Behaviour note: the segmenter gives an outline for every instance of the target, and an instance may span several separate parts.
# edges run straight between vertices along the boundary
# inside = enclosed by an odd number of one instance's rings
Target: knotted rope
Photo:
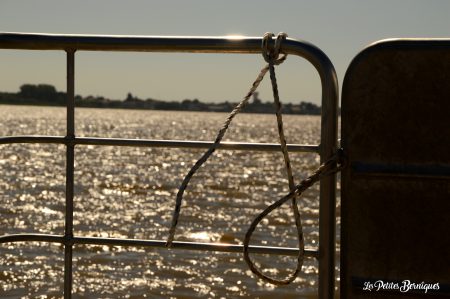
[[[287,56],[285,53],[280,57],[281,45],[282,41],[286,39],[287,33],[279,33],[275,41],[274,47],[269,50],[269,44],[275,34],[270,33],[266,33],[262,40],[262,54],[265,60],[268,64],[262,68],[260,72],[249,91],[237,106],[233,110],[229,115],[218,133],[214,142],[190,170],[182,182],[177,193],[176,202],[171,225],[166,243],[166,247],[171,247],[173,242],[176,228],[180,214],[183,195],[192,177],[196,172],[208,159],[218,147],[234,117],[239,113],[254,93],[268,71],[269,70],[276,113],[281,150],[283,154],[289,185],[290,192],[285,196],[268,207],[253,220],[245,236],[243,247],[244,247],[244,259],[253,273],[270,283],[278,285],[285,285],[295,280],[301,270],[304,257],[304,240],[300,213],[297,204],[297,197],[303,192],[324,176],[339,171],[342,165],[339,152],[329,160],[323,164],[309,177],[296,186],[294,180],[287,148],[287,143],[284,133],[282,116],[274,65],[280,64],[286,60]],[[292,200],[292,208],[297,230],[299,253],[297,259],[297,265],[295,270],[288,278],[279,280],[264,275],[255,265],[249,256],[249,244],[253,233],[259,223],[271,212],[280,206],[288,200]]]
[[[256,90],[266,74],[272,66],[280,64],[288,57],[284,55],[278,59],[281,43],[281,39],[286,39],[286,34],[279,34],[280,37],[276,40],[275,48],[272,55],[268,49],[268,40],[272,38],[273,34],[266,33],[264,36],[262,45],[264,58],[272,62],[261,69],[259,74],[253,83],[249,91],[237,106],[232,111],[227,118],[222,127],[219,131],[214,142],[211,146],[193,166],[185,177],[180,186],[176,198],[176,203],[166,244],[166,247],[171,247],[174,238],[175,232],[179,217],[181,208],[181,205],[184,193],[192,177],[200,167],[204,164],[217,148],[222,140],[230,124],[234,118],[242,109]],[[271,77],[275,77],[274,70],[271,70]],[[279,129],[283,129],[282,123]],[[277,117],[281,119],[278,115],[280,113],[277,113]]]
[[[279,137],[289,184],[289,189],[293,192],[295,185],[288,152],[286,139],[284,133],[282,116],[281,111],[281,104],[279,98],[278,88],[276,79],[274,66],[277,62],[280,51],[281,43],[287,36],[287,34],[283,33],[278,34],[273,50],[269,50],[268,44],[274,34],[266,33],[263,38],[262,47],[264,59],[268,64],[272,86],[273,97],[276,109],[276,113]],[[254,273],[259,277],[274,284],[287,284],[293,281],[301,270],[304,257],[304,239],[300,213],[298,208],[296,195],[295,194],[291,197],[292,201],[292,207],[295,223],[297,230],[299,253],[297,257],[297,266],[295,271],[286,280],[279,280],[271,278],[265,275],[260,271],[256,267],[249,257],[248,247],[251,236],[255,229],[257,224],[262,220],[264,216],[257,222],[253,221],[254,227],[251,226],[247,232],[244,241],[244,258],[250,269]]]

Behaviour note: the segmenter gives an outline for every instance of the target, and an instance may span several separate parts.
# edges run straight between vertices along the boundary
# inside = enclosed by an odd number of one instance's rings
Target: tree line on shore
[[[128,93],[126,98],[122,100],[114,100],[99,96],[89,96],[83,97],[79,95],[75,95],[75,106],[80,107],[105,108],[141,109],[162,110],[199,111],[224,112],[229,112],[238,104],[233,102],[211,103],[206,103],[202,102],[197,99],[185,99],[181,102],[177,101],[163,101],[149,98],[145,99],[141,99]],[[47,84],[40,84],[36,85],[30,84],[23,84],[17,93],[0,92],[0,104],[29,105],[54,106],[65,106],[67,100],[65,92],[57,91],[54,86]],[[288,114],[320,115],[321,111],[321,107],[313,103],[307,102],[300,102],[299,104],[285,103],[282,108],[282,112]],[[258,96],[257,92],[253,95],[253,99],[243,108],[243,112],[252,113],[274,113],[274,104],[271,102],[263,102]]]

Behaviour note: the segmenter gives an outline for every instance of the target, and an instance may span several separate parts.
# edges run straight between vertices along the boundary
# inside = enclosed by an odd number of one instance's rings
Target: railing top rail
[[[252,54],[261,53],[261,37],[229,36],[155,36],[133,35],[105,35],[71,34],[27,33],[4,32],[0,32],[0,48],[5,49],[44,50],[73,50],[96,51],[132,51],[155,52],[188,52],[211,53],[243,53]],[[308,60],[318,69],[320,74],[323,75],[321,69],[334,72],[333,65],[326,55],[317,47],[310,43],[302,40],[287,38],[280,47],[283,53],[301,56]]]
[[[52,50],[61,50],[70,49],[94,51],[128,51],[169,52],[236,53],[261,53],[261,37],[231,36],[157,36],[135,35],[103,35],[81,34],[64,34],[30,33],[0,32],[0,47],[7,49]],[[293,44],[302,44],[307,48],[319,49],[308,42],[287,38],[282,47],[284,53],[291,54],[297,54],[295,48],[299,46]]]

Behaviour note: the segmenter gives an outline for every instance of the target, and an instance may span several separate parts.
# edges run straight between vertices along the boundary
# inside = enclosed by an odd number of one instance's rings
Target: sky
[[[106,0],[87,1],[45,0],[38,1],[0,0],[0,32],[25,32],[82,34],[223,36],[229,35],[261,36],[266,32],[286,32],[292,38],[305,40],[321,48],[334,64],[341,85],[348,66],[354,56],[369,44],[381,39],[405,37],[450,37],[450,0],[419,1],[415,0],[390,0],[364,1],[358,0],[326,1],[270,1],[262,0],[234,1],[138,0],[128,1]],[[86,52],[76,52],[76,94],[102,96],[114,99],[124,99],[128,92],[143,99],[149,98],[178,101],[196,98],[204,102],[239,101],[245,94],[265,63],[261,55],[253,54],[189,54],[153,53]],[[65,54],[60,51],[26,51],[0,50],[0,91],[16,92],[22,84],[53,84],[58,90],[65,91]],[[306,61],[299,57],[290,56],[277,70],[281,102],[293,102],[308,101],[320,104],[321,94],[319,78],[314,68]],[[269,81],[267,77],[260,88],[260,98],[264,101],[272,101]]]

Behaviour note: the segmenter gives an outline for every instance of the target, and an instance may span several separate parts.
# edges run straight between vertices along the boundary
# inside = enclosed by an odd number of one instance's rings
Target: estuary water
[[[318,262],[312,258],[306,258],[300,276],[290,285],[277,287],[259,280],[248,269],[241,254],[109,246],[75,245],[74,250],[73,277],[73,298],[317,298],[317,284]],[[74,235],[166,240],[178,187],[187,172],[205,149],[173,149],[77,145],[75,151]],[[254,152],[218,150],[193,178],[186,192],[175,240],[240,244],[253,218],[267,206],[289,191],[281,152]],[[0,146],[0,234],[29,233],[64,234],[65,171],[65,149],[63,145],[39,144],[8,144]],[[227,114],[221,113],[98,109],[76,108],[76,136],[153,139],[196,140],[213,141]],[[61,298],[63,287],[64,251],[62,245],[34,242],[0,244],[0,298]],[[65,108],[0,105],[0,136],[23,135],[65,135]],[[256,230],[252,244],[258,245],[297,247],[296,232],[289,202],[269,215]],[[263,142],[278,143],[278,138],[275,115],[241,114],[236,117],[225,137],[225,141]],[[320,117],[312,116],[286,115],[284,119],[287,143],[318,144],[320,137]],[[318,244],[318,186],[313,186],[299,201],[307,248],[316,248]],[[296,257],[252,255],[266,273],[281,278],[295,269]],[[296,183],[320,165],[317,154],[290,153]]]

